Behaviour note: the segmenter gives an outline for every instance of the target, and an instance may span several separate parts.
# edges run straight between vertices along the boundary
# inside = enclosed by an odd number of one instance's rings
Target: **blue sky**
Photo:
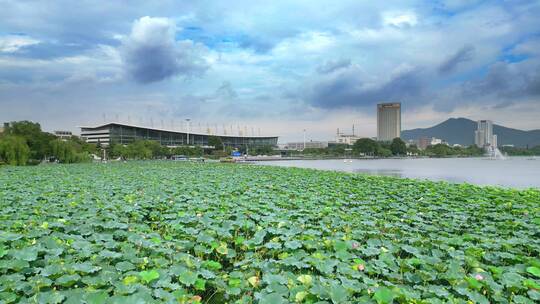
[[[403,103],[403,128],[428,127],[449,117],[468,117],[472,119],[490,119],[507,126],[526,129],[540,128],[540,20],[540,1],[335,1],[268,1],[255,4],[251,1],[194,1],[187,3],[176,1],[102,1],[0,1],[0,121],[28,119],[41,122],[45,129],[75,129],[80,125],[97,124],[110,119],[140,124],[178,128],[186,118],[192,119],[192,130],[242,130],[281,135],[283,141],[301,139],[305,128],[310,139],[332,139],[337,128],[348,131],[354,123],[357,133],[364,136],[375,136],[375,103],[389,101]]]

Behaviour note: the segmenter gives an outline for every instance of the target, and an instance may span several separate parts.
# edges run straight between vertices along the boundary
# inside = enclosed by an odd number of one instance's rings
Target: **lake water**
[[[540,157],[510,157],[503,160],[497,160],[485,158],[451,158],[431,159],[427,158],[417,159],[357,159],[347,162],[343,160],[306,160],[272,161],[257,162],[257,164],[290,167],[310,168],[317,169],[342,171],[369,174],[435,180],[443,180],[451,182],[466,182],[481,185],[493,185],[517,188],[540,188]]]

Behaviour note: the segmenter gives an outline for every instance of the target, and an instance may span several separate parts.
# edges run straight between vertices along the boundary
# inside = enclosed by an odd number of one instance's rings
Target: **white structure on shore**
[[[497,148],[497,135],[493,135],[493,125],[492,121],[488,120],[479,120],[477,129],[475,132],[475,143],[478,147],[483,148],[489,148],[487,147]]]
[[[401,103],[382,103],[377,105],[377,140],[382,141],[391,141],[395,138],[399,138],[401,134]]]
[[[289,142],[284,145],[281,145],[281,149],[285,150],[289,150],[302,151],[305,149],[313,148],[320,149],[327,148],[328,146],[328,142],[326,141],[306,141],[304,142]]]

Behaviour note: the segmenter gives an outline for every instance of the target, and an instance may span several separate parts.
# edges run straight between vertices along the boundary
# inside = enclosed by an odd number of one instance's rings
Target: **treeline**
[[[435,157],[446,157],[451,156],[468,157],[481,156],[485,155],[485,151],[481,148],[477,147],[476,145],[472,145],[467,147],[451,147],[447,145],[443,144],[436,144],[438,145],[428,146],[424,151],[420,151],[419,155]]]
[[[500,148],[501,152],[508,155],[509,156],[536,156],[540,155],[540,145],[532,148],[526,148],[510,147],[506,146]]]
[[[44,160],[53,159],[63,163],[69,163],[89,161],[92,160],[90,154],[95,153],[97,146],[88,144],[75,137],[65,140],[58,139],[55,135],[42,131],[40,124],[28,121],[19,121],[6,124],[2,133],[0,133],[0,163],[4,163],[12,165],[18,165],[37,164]]]
[[[475,146],[463,147],[451,147],[447,145],[440,144],[429,146],[424,150],[420,150],[416,145],[407,146],[405,142],[399,138],[395,138],[390,142],[381,142],[368,138],[363,138],[358,140],[351,147],[345,144],[333,145],[326,148],[307,148],[303,151],[296,151],[290,154],[302,154],[306,156],[325,156],[330,157],[335,156],[344,157],[351,156],[358,157],[362,156],[375,157],[381,157],[404,156],[411,155],[418,156],[441,157],[458,156],[462,157],[479,156],[484,155],[484,150]]]
[[[200,147],[179,147],[171,148],[160,145],[160,143],[156,141],[146,140],[137,140],[127,145],[117,144],[113,144],[107,149],[110,158],[117,158],[141,160],[163,158],[169,158],[174,155],[184,155],[190,157],[202,157],[206,152]]]
[[[203,157],[217,158],[230,156],[233,151],[233,147],[224,146],[220,137],[216,136],[210,136],[208,144],[211,148],[203,148],[199,146],[182,146],[169,148],[161,145],[156,141],[146,140],[138,140],[126,145],[118,144],[112,144],[108,151],[110,158],[137,159],[157,159],[170,158],[174,155],[181,155],[189,157]],[[271,146],[243,146],[236,150],[243,154],[258,155],[268,155],[276,153]]]
[[[402,156],[407,155],[409,151],[405,143],[399,137],[390,142],[380,142],[367,138],[363,138],[356,141],[354,145],[350,146],[346,144],[338,144],[332,145],[326,148],[307,148],[302,151],[295,151],[291,153],[292,155],[301,154],[309,156],[326,156],[330,157],[335,156],[374,156],[379,157]]]

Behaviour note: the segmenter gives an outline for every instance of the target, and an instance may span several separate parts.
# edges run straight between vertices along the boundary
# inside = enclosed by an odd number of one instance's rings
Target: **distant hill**
[[[421,128],[402,131],[401,138],[405,140],[415,140],[422,137],[434,137],[446,140],[450,144],[470,145],[474,143],[474,133],[477,128],[477,122],[466,118],[451,118],[439,124],[429,128]],[[493,131],[498,137],[498,145],[512,144],[518,147],[535,146],[540,145],[540,130],[525,131],[506,127],[494,124]]]

